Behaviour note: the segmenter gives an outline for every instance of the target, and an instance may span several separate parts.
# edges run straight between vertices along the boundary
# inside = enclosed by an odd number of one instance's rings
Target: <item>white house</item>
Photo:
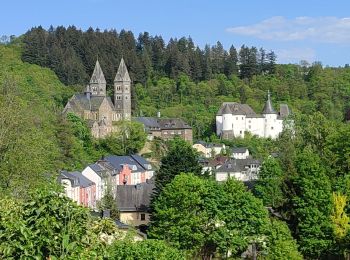
[[[261,163],[259,160],[252,159],[248,158],[250,159],[231,159],[227,160],[224,164],[215,171],[215,177],[216,181],[225,181],[230,178],[234,178],[241,181],[245,182],[248,181],[252,181],[258,179],[258,173],[260,169]]]
[[[108,171],[100,166],[100,165],[96,163],[88,166],[82,171],[82,175],[84,176],[95,183],[96,187],[96,201],[97,201],[101,200],[104,195],[107,179],[109,175]]]
[[[249,150],[245,147],[234,147],[236,148],[232,148],[232,158],[239,159],[246,159],[248,158],[250,154],[249,155]]]
[[[61,184],[64,188],[64,192],[66,196],[70,198],[78,204],[80,204],[80,186],[78,180],[73,176],[69,173],[65,171],[62,171],[60,174],[58,179]]]
[[[253,109],[249,105],[232,102],[224,102],[216,115],[216,131],[217,135],[225,139],[229,139],[235,137],[241,137],[243,138],[246,131],[251,133],[251,134],[266,138],[277,138],[283,129],[283,120],[291,114],[287,104],[280,104],[280,111],[277,113],[273,108],[270,97],[270,93],[268,93],[268,98],[266,102],[261,115],[255,113]]]

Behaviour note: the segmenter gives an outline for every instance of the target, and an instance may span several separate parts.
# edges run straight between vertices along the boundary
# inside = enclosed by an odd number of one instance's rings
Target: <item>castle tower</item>
[[[131,81],[129,76],[128,71],[123,58],[122,58],[116,75],[114,81],[114,92],[115,90],[114,98],[115,110],[120,111],[123,119],[130,119],[131,117]]]
[[[268,97],[263,109],[262,113],[265,119],[264,126],[264,136],[265,138],[270,137],[274,138],[278,136],[278,130],[276,126],[277,114],[272,105],[270,97],[270,93],[268,90]]]
[[[106,96],[106,81],[100,65],[98,60],[97,59],[94,70],[89,83],[91,94],[93,96]]]

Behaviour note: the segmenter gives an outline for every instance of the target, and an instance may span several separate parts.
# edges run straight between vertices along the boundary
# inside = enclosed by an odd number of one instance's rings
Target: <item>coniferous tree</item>
[[[231,74],[238,75],[238,56],[236,48],[232,45],[231,46],[229,50],[229,54],[226,58],[225,63],[225,74],[228,76],[233,75]]]
[[[183,172],[188,172],[193,173],[197,175],[201,174],[202,167],[198,162],[198,155],[191,145],[182,139],[178,137],[174,138],[176,139],[170,141],[169,146],[169,150],[166,156],[162,158],[161,162],[161,166],[156,175],[155,183],[157,191],[161,191],[166,184],[171,182],[173,178]]]

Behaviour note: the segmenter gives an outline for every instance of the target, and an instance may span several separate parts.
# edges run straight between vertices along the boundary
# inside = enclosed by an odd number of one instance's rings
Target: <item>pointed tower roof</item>
[[[232,112],[229,106],[227,105],[229,104],[225,104],[225,105],[223,109],[222,114],[232,114]]]
[[[123,58],[122,58],[120,63],[119,66],[117,73],[115,77],[114,82],[126,81],[130,82],[131,81],[129,75],[128,71]]]
[[[97,59],[93,73],[90,80],[90,84],[93,83],[100,83],[105,84],[106,82],[103,72],[99,63],[98,59]]]
[[[268,91],[268,98],[265,104],[263,109],[262,114],[275,114],[277,113],[273,108],[270,97],[270,91]]]

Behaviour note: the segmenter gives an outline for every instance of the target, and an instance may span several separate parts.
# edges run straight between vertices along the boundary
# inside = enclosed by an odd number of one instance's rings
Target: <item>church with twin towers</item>
[[[106,93],[106,81],[101,67],[97,59],[89,84],[86,87],[85,92],[77,94],[70,98],[63,111],[65,115],[72,113],[85,120],[91,130],[92,136],[96,138],[102,138],[114,131],[116,131],[116,127],[113,124],[113,122],[131,119],[131,82],[127,68],[123,59],[122,58],[114,79],[114,94],[113,101]]]

